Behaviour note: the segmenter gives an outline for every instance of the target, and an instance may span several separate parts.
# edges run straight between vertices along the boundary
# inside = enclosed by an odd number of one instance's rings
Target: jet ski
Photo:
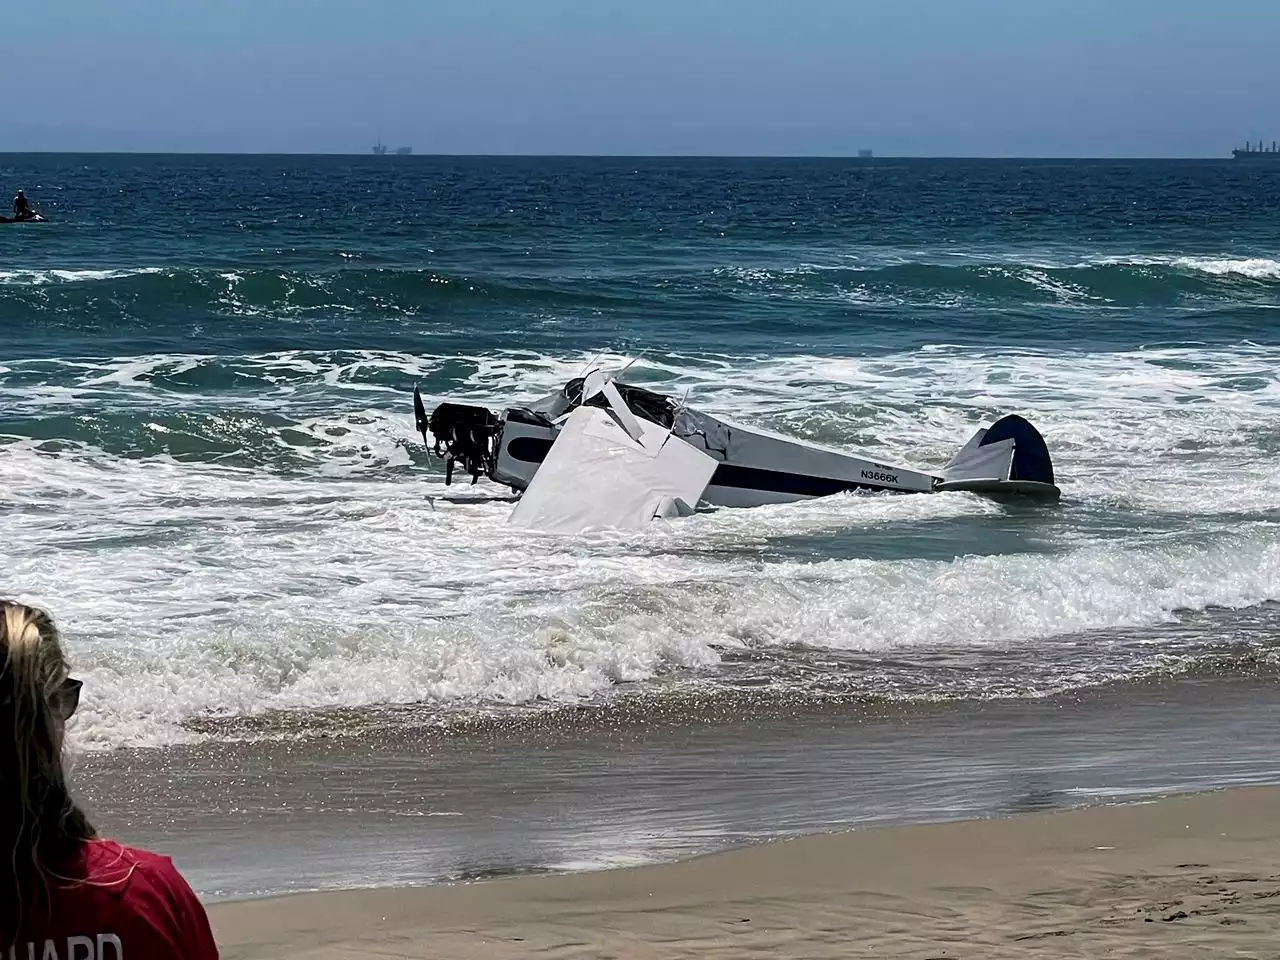
[[[649,505],[671,500],[664,509],[691,510],[700,503],[715,507],[751,507],[804,500],[850,491],[898,493],[970,492],[1000,498],[1011,496],[1056,500],[1060,495],[1046,443],[1035,427],[1019,415],[1008,415],[977,431],[946,465],[936,470],[890,463],[710,415],[649,389],[618,382],[602,371],[593,371],[534,403],[497,412],[481,406],[443,402],[428,415],[418,387],[414,389],[415,421],[426,445],[445,462],[446,484],[451,484],[457,465],[476,483],[481,476],[525,496],[538,483],[546,500],[548,481],[539,482],[545,465],[554,458],[557,482],[565,488],[548,492],[579,503],[593,498],[597,490],[611,491],[610,498],[638,484],[647,488]],[[700,485],[694,480],[682,487],[680,497],[660,493],[665,475],[645,472],[672,441],[700,455],[691,476],[707,475]],[[603,463],[633,465],[605,477]],[[602,502],[600,516],[610,514]]]
[[[35,213],[29,216],[8,218],[0,215],[0,223],[23,223],[46,222],[46,218],[41,214]]]

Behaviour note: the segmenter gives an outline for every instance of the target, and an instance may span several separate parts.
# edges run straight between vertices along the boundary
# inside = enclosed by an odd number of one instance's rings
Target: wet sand
[[[402,886],[665,862],[800,834],[1044,812],[1219,787],[1280,783],[1274,731],[1280,727],[1280,696],[1273,678],[1206,679],[1124,685],[1050,699],[900,706],[754,703],[692,704],[664,715],[643,706],[633,714],[567,712],[530,724],[504,724],[444,733],[394,718],[386,729],[301,741],[211,744],[163,751],[118,752],[81,759],[72,777],[97,825],[110,835],[169,853],[207,902],[328,889]]]
[[[265,957],[314,960],[354,956],[480,958],[543,956],[552,958],[817,957],[1177,957],[1274,956],[1280,929],[1280,788],[1239,788],[1135,804],[986,820],[819,835],[753,846],[676,863],[570,876],[533,877],[432,888],[310,894],[211,906],[211,915],[224,957],[234,960]]]

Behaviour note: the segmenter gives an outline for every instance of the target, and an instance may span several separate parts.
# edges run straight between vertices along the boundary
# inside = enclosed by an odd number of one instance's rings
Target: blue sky
[[[0,150],[51,149],[219,151],[365,152],[376,137],[426,153],[715,154],[849,154],[866,145],[882,155],[1223,156],[1245,138],[1280,139],[1280,0],[471,0],[35,0],[5,9],[6,53],[0,60],[0,86],[9,96]]]

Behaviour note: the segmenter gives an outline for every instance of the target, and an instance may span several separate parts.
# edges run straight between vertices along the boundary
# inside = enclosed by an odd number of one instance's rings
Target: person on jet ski
[[[14,213],[15,219],[20,220],[30,219],[34,214],[29,202],[25,196],[23,190],[19,189],[14,200]]]

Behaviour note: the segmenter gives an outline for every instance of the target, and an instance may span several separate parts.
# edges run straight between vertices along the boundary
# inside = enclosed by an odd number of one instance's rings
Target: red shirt
[[[218,953],[203,906],[169,858],[102,839],[85,842],[81,865],[75,877],[50,876],[49,900],[31,909],[14,946],[0,946],[0,960],[216,960]]]

